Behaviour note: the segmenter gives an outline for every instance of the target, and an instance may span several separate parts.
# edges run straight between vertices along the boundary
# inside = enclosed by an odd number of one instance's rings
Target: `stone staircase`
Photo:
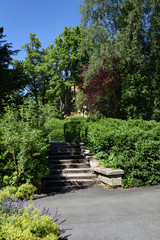
[[[50,149],[48,155],[48,166],[50,170],[50,174],[49,175],[42,178],[41,185],[42,192],[47,193],[51,192],[64,191],[69,191],[74,188],[79,188],[86,187],[94,185],[99,184],[100,182],[95,174],[91,173],[91,169],[89,164],[88,162],[82,154],[78,143],[71,143],[67,142],[69,143],[50,143]]]

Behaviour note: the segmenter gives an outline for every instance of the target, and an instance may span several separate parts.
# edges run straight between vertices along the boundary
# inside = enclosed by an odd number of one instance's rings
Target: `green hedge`
[[[64,125],[66,121],[65,120],[61,120],[56,118],[52,118],[47,120],[44,126],[48,141],[51,142],[63,142],[65,141],[64,136]]]
[[[80,138],[80,134],[81,124],[83,120],[84,119],[78,118],[71,118],[69,121],[64,124],[64,133],[65,141],[68,142],[73,142],[79,139]]]
[[[123,179],[123,187],[134,186],[142,186],[160,184],[160,123],[154,121],[132,120],[127,121],[115,119],[107,119],[103,118],[96,122],[90,121],[86,121],[83,125],[80,132],[81,140],[90,148],[91,152],[95,154],[100,161],[102,166],[107,167],[115,168],[119,168],[123,169],[125,173]]]

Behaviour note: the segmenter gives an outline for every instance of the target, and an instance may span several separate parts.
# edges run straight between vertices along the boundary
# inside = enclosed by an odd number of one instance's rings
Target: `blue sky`
[[[70,26],[74,27],[80,24],[81,15],[79,14],[79,10],[78,5],[83,4],[83,0],[2,0],[0,6],[1,6],[0,21],[0,27],[4,27],[4,34],[7,36],[6,39],[8,43],[12,43],[12,50],[20,50],[22,45],[23,45],[29,41],[29,33],[33,33],[38,35],[37,36],[42,43],[42,47],[46,47],[50,44],[54,44],[54,39],[61,33],[63,32],[65,26],[69,27]],[[16,59],[23,60],[26,52],[22,51],[15,57]]]

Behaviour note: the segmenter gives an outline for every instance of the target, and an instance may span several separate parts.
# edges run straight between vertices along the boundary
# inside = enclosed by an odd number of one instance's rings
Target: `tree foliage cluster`
[[[3,102],[7,102],[11,97],[15,99],[16,96],[16,101],[19,102],[21,101],[21,95],[24,88],[26,84],[26,80],[23,71],[22,64],[19,62],[15,60],[13,64],[14,68],[10,68],[10,66],[12,62],[12,56],[16,55],[18,53],[17,49],[16,51],[11,50],[12,48],[12,44],[8,43],[5,39],[6,36],[3,34],[4,30],[2,26],[0,29],[0,110],[2,110],[3,106]]]
[[[88,62],[88,53],[81,55],[79,50],[81,43],[84,39],[82,36],[80,27],[76,26],[75,28],[65,27],[64,31],[55,40],[55,44],[51,44],[46,49],[42,48],[42,44],[35,34],[30,33],[30,41],[22,46],[23,50],[27,53],[23,61],[13,60],[11,55],[16,54],[16,51],[10,51],[11,44],[4,44],[5,40],[3,40],[4,36],[2,33],[0,36],[2,46],[0,49],[3,54],[1,54],[0,69],[1,88],[2,92],[0,102],[7,102],[8,98],[12,102],[20,102],[19,100],[23,98],[27,99],[31,98],[34,99],[37,104],[44,104],[49,103],[57,108],[62,115],[69,115],[71,112],[74,104],[75,94],[75,88],[80,82],[80,69],[84,63]],[[1,31],[3,34],[3,27]]]
[[[113,117],[117,116],[120,112],[119,108],[120,106],[119,102],[121,97],[120,90],[121,86],[120,81],[120,75],[118,71],[117,70],[117,61],[114,60],[113,66],[112,69],[107,69],[105,66],[105,62],[100,69],[99,68],[98,74],[94,75],[88,85],[86,82],[86,80],[84,76],[82,77],[82,81],[80,85],[79,86],[80,91],[83,92],[83,105],[87,107],[90,113],[94,113],[99,112],[105,115],[106,115],[106,102],[107,104],[107,109],[108,115],[112,113],[112,118]],[[82,75],[86,73],[88,70],[90,66],[86,64],[82,70]],[[114,108],[114,112],[113,114],[113,110]]]
[[[1,59],[0,61],[1,97],[0,102],[5,101],[12,97],[12,101],[20,102],[24,96],[33,98],[37,104],[42,103],[43,105],[48,103],[56,107],[63,116],[71,114],[75,107],[82,109],[84,105],[87,106],[89,112],[99,112],[109,117],[115,117],[124,119],[133,118],[140,118],[148,120],[153,119],[159,121],[160,117],[160,93],[159,61],[160,43],[159,39],[160,33],[160,3],[156,0],[123,0],[107,1],[99,0],[84,0],[84,4],[80,6],[80,11],[82,15],[82,27],[65,27],[64,31],[56,38],[54,43],[43,49],[40,41],[35,34],[30,34],[30,41],[22,46],[26,53],[24,61],[20,62],[11,58],[16,52],[11,50],[11,45],[5,42],[2,28],[1,27],[0,42]],[[80,89],[77,95],[76,88],[78,85]],[[8,68],[12,63],[12,69]]]
[[[11,56],[17,52],[10,50],[11,46],[10,44],[2,44],[5,42],[3,34],[0,35],[1,42],[0,43],[2,46],[0,50],[4,53],[1,55],[2,61],[0,61],[0,72],[2,91],[0,102],[7,102],[8,98],[12,102],[18,102],[22,97],[26,99],[33,98],[37,104],[44,104],[49,103],[57,108],[62,115],[69,115],[73,108],[76,93],[75,88],[80,82],[80,70],[83,64],[87,63],[89,58],[87,51],[82,56],[79,51],[81,43],[85,39],[82,36],[80,27],[76,26],[75,28],[65,27],[64,31],[55,40],[55,44],[50,45],[44,49],[40,41],[35,34],[30,33],[30,41],[22,46],[23,50],[27,53],[23,61],[13,60]],[[0,32],[4,32],[2,28]]]
[[[160,33],[160,2],[156,0],[117,0],[113,1],[107,0],[84,0],[84,5],[81,6],[82,22],[85,27],[83,28],[86,40],[83,50],[88,44],[93,46],[94,51],[90,58],[88,67],[84,74],[84,83],[83,90],[86,96],[86,101],[89,108],[90,106],[89,98],[91,97],[90,89],[97,81],[97,87],[94,92],[99,89],[99,80],[102,76],[102,88],[106,81],[112,81],[116,77],[111,75],[110,79],[104,76],[110,69],[111,73],[115,69],[120,78],[115,85],[113,81],[112,90],[109,86],[105,96],[105,101],[102,93],[100,92],[94,93],[95,104],[95,108],[99,109],[99,105],[107,107],[105,108],[105,116],[115,117],[115,108],[116,110],[116,116],[123,119],[130,118],[139,118],[160,120],[160,90],[159,59],[160,43],[159,39]],[[117,63],[115,68],[114,61],[116,59]],[[118,112],[115,106],[118,106],[119,111]],[[98,98],[98,103],[96,102]]]

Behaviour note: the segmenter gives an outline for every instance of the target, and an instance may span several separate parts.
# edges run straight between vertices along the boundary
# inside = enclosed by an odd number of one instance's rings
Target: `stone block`
[[[85,149],[84,152],[85,155],[90,155],[90,151]]]
[[[115,169],[107,168],[100,167],[96,168],[93,170],[99,173],[107,176],[122,175],[124,174],[124,171],[121,169]]]
[[[115,174],[112,178],[112,176],[107,177],[107,176],[98,175],[98,179],[104,183],[111,186],[121,186],[122,184],[122,177],[120,176],[115,176]]]
[[[89,161],[91,161],[92,157],[89,155],[85,156],[85,158]]]
[[[85,145],[84,144],[83,142],[79,142],[79,146],[81,147]]]
[[[95,160],[91,159],[90,161],[90,165],[93,170],[98,167],[99,167],[99,162]]]

